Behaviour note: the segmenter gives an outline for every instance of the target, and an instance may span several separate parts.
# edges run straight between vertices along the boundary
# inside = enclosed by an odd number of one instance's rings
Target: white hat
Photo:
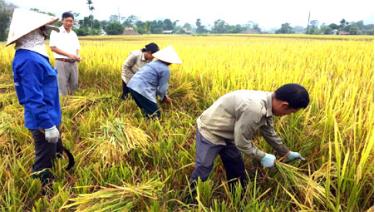
[[[13,13],[12,20],[11,22],[9,31],[6,46],[7,46],[13,43],[18,39],[34,30],[39,28],[50,23],[55,22],[59,18],[43,14],[37,12],[24,9],[16,8]]]
[[[153,54],[152,55],[156,58],[162,61],[169,63],[177,64],[181,64],[182,62],[181,60],[172,46],[169,46],[165,48],[156,52]]]

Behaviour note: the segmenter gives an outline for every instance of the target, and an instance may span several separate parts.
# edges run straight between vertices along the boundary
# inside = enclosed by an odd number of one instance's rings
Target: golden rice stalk
[[[101,126],[99,136],[94,140],[99,143],[96,149],[97,154],[101,155],[102,159],[108,163],[112,163],[117,162],[123,159],[123,156],[127,154],[130,150],[135,149],[141,149],[147,155],[147,148],[150,144],[151,139],[143,130],[133,126],[119,119],[116,119],[112,121],[108,121],[103,125]]]
[[[14,104],[18,104],[18,100],[17,102],[15,91],[11,91],[11,92],[4,91],[4,93],[0,88],[0,109],[1,109],[7,106],[7,105]]]
[[[9,84],[10,83],[6,84],[0,84],[0,89],[10,89],[14,88],[14,84],[13,83]]]
[[[112,98],[111,96],[107,96],[103,95],[105,96],[69,96],[63,97],[62,106],[62,110],[65,111],[72,112],[74,113],[73,118],[80,114],[82,112],[88,109],[89,107],[98,102],[101,101]]]
[[[22,123],[22,119],[19,118],[22,117],[23,117],[23,110],[20,106],[16,105],[9,105],[4,107],[0,114],[0,135],[4,134],[9,133],[9,131],[17,125]]]
[[[295,167],[291,165],[280,162],[277,162],[276,165],[277,169],[282,176],[283,182],[278,183],[284,188],[293,188],[293,192],[289,192],[291,193],[298,194],[293,197],[299,200],[304,204],[311,208],[316,206],[316,201],[325,206],[326,207],[333,205],[334,199],[333,195],[329,191],[327,194],[327,190],[313,178],[313,175],[309,176],[305,175],[306,174],[301,173],[300,169]]]
[[[158,199],[158,195],[161,191],[164,185],[160,180],[154,179],[147,180],[149,181],[133,184],[125,183],[121,186],[110,184],[106,187],[102,186],[99,190],[93,193],[85,194],[80,194],[76,197],[69,200],[74,203],[63,206],[62,209],[70,209],[74,208],[78,211],[126,211],[130,210],[136,206],[140,207],[142,202],[149,200],[154,200]]]
[[[193,84],[190,82],[184,82],[184,83],[177,85],[173,85],[173,83],[170,90],[169,88],[169,93],[168,95],[173,99],[178,99],[179,102],[184,102],[193,103],[197,102],[197,97],[195,93],[193,88]]]

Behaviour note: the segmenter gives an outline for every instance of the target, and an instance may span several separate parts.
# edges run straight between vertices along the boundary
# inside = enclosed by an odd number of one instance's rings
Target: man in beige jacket
[[[282,143],[282,139],[278,137],[274,129],[272,116],[282,116],[297,112],[299,109],[308,107],[309,101],[309,95],[306,89],[300,85],[296,84],[285,84],[279,88],[274,92],[270,92],[247,90],[240,90],[229,93],[221,97],[216,101],[206,110],[201,115],[197,120],[196,147],[196,161],[195,168],[190,179],[193,188],[199,177],[203,182],[207,179],[213,167],[213,163],[217,155],[220,155],[222,161],[227,174],[227,180],[232,181],[235,179],[239,179],[242,185],[246,185],[246,178],[245,169],[241,153],[245,154],[260,161],[263,167],[273,167],[276,159],[275,155],[263,152],[253,144],[252,140],[255,136],[258,130],[265,139],[276,151],[280,156],[285,156],[287,162],[296,159],[304,160],[300,153],[291,151]]]
[[[140,50],[138,50],[132,51],[125,61],[122,67],[122,71],[121,75],[122,81],[122,93],[120,97],[121,99],[125,100],[130,92],[127,86],[130,80],[138,70],[146,64],[150,62],[154,59],[153,54],[158,51],[159,51],[159,48],[157,44],[153,43],[150,43]]]

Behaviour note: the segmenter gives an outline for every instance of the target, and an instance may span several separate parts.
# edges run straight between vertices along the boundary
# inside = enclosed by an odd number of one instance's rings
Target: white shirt
[[[73,54],[78,56],[76,51],[80,49],[80,45],[76,33],[72,30],[69,31],[71,32],[67,32],[63,26],[60,27],[60,32],[53,31],[51,32],[49,46],[52,47],[56,47],[68,53]],[[54,57],[57,58],[68,58],[68,57],[58,54],[54,52]]]

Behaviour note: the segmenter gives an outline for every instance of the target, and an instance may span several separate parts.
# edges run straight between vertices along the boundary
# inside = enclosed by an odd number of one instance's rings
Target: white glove
[[[287,162],[293,161],[298,159],[303,161],[304,160],[306,159],[302,157],[300,153],[291,151],[288,153],[286,160],[284,161]]]
[[[275,155],[266,153],[264,157],[262,158],[260,162],[261,162],[262,166],[266,168],[270,168],[274,166],[276,158]]]
[[[57,126],[53,126],[53,127],[46,129],[45,130],[45,140],[49,143],[57,143],[59,139],[60,135],[60,134],[57,128],[55,127]]]

